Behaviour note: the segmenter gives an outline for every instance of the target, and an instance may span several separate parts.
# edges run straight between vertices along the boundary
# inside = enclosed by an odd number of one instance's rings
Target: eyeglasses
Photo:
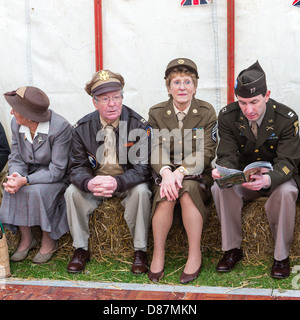
[[[98,99],[97,97],[94,97],[95,100],[101,104],[106,105],[108,105],[112,100],[114,103],[118,103],[121,102],[123,97],[120,95],[115,95],[117,96],[109,97],[102,97]]]
[[[185,87],[189,87],[194,83],[190,80],[186,80],[184,81],[174,80],[176,81],[172,81],[171,84],[175,87],[179,87],[177,88],[181,87],[182,84]]]

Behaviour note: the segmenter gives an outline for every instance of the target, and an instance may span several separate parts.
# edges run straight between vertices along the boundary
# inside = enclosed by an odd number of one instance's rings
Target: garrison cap
[[[119,74],[112,72],[109,70],[100,70],[95,73],[90,81],[86,83],[85,90],[89,95],[94,96],[100,95],[109,92],[120,90],[122,90],[125,84],[124,78]]]
[[[167,66],[165,73],[165,80],[172,71],[174,69],[180,67],[184,67],[195,74],[197,78],[199,78],[196,64],[191,60],[187,58],[179,58],[172,60]]]
[[[261,67],[258,61],[257,61],[248,68],[240,72],[236,80],[235,87],[235,94],[241,97],[246,98],[250,98],[261,94],[265,94],[267,90],[266,77],[264,70]]]

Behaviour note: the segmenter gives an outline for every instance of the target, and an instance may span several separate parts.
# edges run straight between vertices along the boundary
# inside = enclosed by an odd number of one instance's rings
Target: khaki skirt
[[[201,215],[203,219],[203,225],[206,224],[211,214],[211,195],[209,191],[204,191],[201,187],[199,182],[195,180],[183,180],[183,187],[179,191],[179,199],[183,195],[184,192],[188,192],[191,198]],[[163,201],[167,201],[165,197],[163,198],[160,197],[160,186],[153,183],[152,188],[153,195],[152,216],[153,218],[156,208],[158,202]],[[177,198],[178,204],[179,200]]]

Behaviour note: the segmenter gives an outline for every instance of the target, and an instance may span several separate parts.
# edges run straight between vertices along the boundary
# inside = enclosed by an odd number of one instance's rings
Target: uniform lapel
[[[271,104],[270,105],[268,101],[266,108],[266,112],[265,115],[258,132],[258,136],[257,140],[256,147],[260,147],[266,140],[272,136],[276,135],[275,134],[276,127],[274,119],[274,110]]]
[[[162,113],[161,116],[164,123],[165,123],[166,129],[168,129],[171,131],[178,128],[178,123],[173,105],[173,99],[169,99],[169,100],[166,106],[162,109]],[[177,138],[181,140],[182,137],[180,135],[179,130],[174,130],[174,134]]]
[[[201,112],[201,106],[197,104],[195,98],[193,98],[192,101],[189,111],[185,120],[184,121],[183,128],[181,129],[190,129],[190,130],[198,126],[203,117],[202,113]],[[187,131],[183,134],[186,136],[189,132],[190,131]]]
[[[249,126],[249,121],[243,114],[241,110],[240,111],[239,117],[237,121],[235,121],[235,125],[239,131],[241,136],[244,136],[249,140],[255,144],[256,142],[256,140]]]
[[[31,155],[33,151],[33,149],[32,144],[29,142],[25,135],[25,133],[19,133],[20,137],[20,139],[23,139],[24,141],[25,146],[29,152]]]
[[[38,133],[38,134],[33,141],[33,151],[35,152],[37,150],[46,142],[47,138],[47,134]]]

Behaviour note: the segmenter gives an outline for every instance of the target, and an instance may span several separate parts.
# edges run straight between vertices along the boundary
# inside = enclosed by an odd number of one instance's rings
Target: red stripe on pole
[[[96,71],[103,69],[103,42],[102,21],[102,1],[100,0],[94,0],[94,4],[95,34],[95,63]]]
[[[227,0],[227,102],[228,104],[235,101],[234,89],[235,77],[235,1],[233,0]]]

